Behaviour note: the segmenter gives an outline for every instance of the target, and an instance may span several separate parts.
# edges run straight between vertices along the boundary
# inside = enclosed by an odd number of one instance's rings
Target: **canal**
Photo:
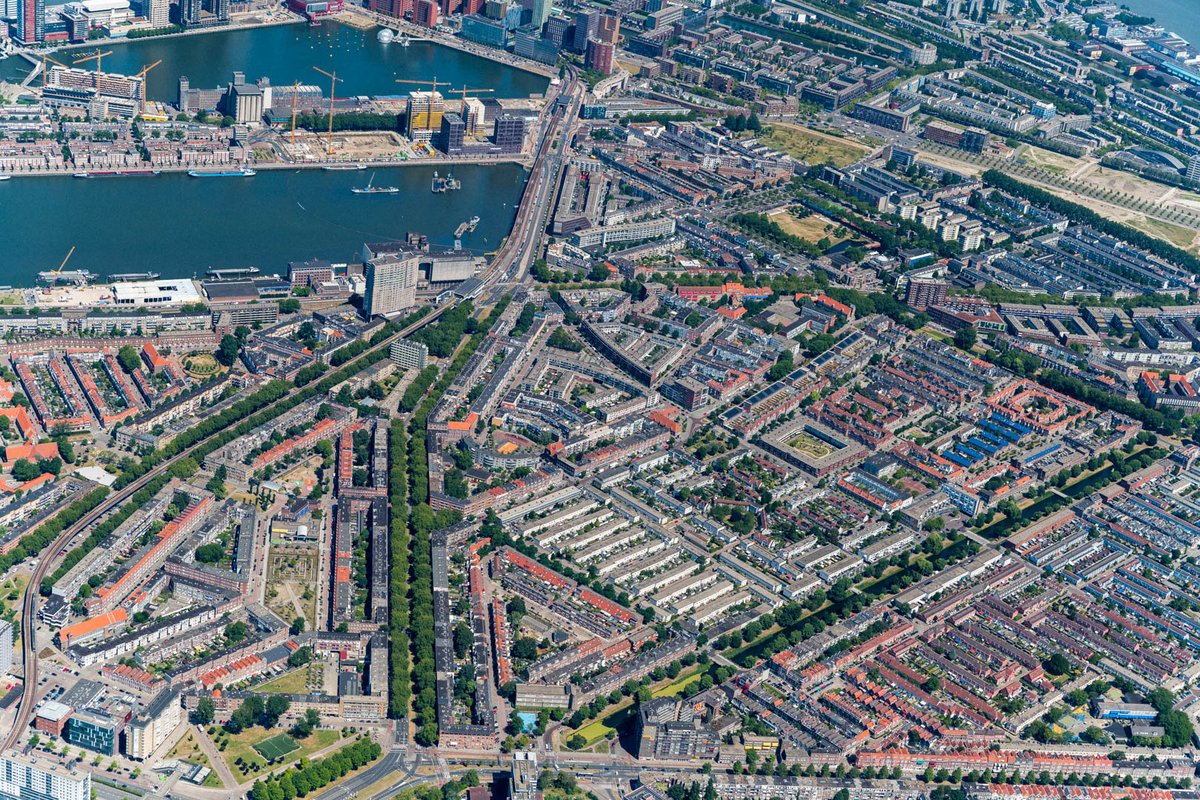
[[[463,247],[480,253],[494,250],[511,229],[526,172],[519,164],[457,165],[453,172],[463,185],[459,191],[434,194],[429,190],[435,165],[398,167],[373,171],[262,170],[253,178],[191,178],[181,173],[147,177],[78,180],[70,177],[18,177],[0,184],[0,283],[32,287],[38,271],[56,267],[72,246],[76,247],[70,266],[99,273],[156,271],[167,277],[202,276],[207,268],[257,266],[265,273],[284,272],[288,261],[317,257],[339,262],[358,260],[363,242],[402,240],[409,231],[426,234],[434,246],[452,246],[456,225],[479,215],[478,229],[464,237]],[[374,174],[374,186],[397,186],[399,194],[352,194],[351,188],[364,185]]]

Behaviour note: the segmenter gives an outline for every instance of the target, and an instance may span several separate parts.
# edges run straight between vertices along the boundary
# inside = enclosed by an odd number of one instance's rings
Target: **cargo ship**
[[[162,274],[155,272],[137,272],[135,273],[119,273],[107,275],[109,280],[115,282],[145,281],[158,279]]]
[[[255,170],[247,168],[242,168],[234,170],[211,171],[197,170],[192,170],[187,173],[190,177],[202,178],[209,177],[251,177],[257,174]]]
[[[461,182],[450,174],[445,177],[440,177],[436,170],[433,176],[431,190],[434,193],[444,193],[442,192],[457,190],[461,188]]]
[[[38,273],[38,282],[53,286],[63,284],[81,286],[86,285],[96,279],[96,275],[86,270],[59,270],[57,271],[43,271]]]
[[[161,174],[160,170],[144,169],[146,170],[122,170],[100,171],[83,171],[74,173],[74,177],[83,179],[92,178],[109,178],[142,177],[157,176]]]
[[[374,173],[373,173],[368,183],[365,187],[354,187],[351,191],[356,194],[394,194],[400,191],[398,187],[392,186],[386,186],[376,187],[373,185]]]
[[[340,163],[338,164],[332,164],[323,166],[322,169],[328,171],[338,171],[361,170],[365,170],[367,165],[360,163]]]

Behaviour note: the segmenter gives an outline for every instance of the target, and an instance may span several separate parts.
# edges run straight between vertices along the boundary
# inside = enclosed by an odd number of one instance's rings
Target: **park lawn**
[[[833,136],[805,127],[783,123],[772,123],[768,132],[759,139],[791,156],[810,164],[832,163],[838,167],[844,167],[857,161],[869,152],[870,148],[853,141]]]
[[[266,761],[253,747],[279,734],[279,730],[267,730],[257,726],[228,737],[228,744],[222,755],[234,776],[243,784],[250,782],[261,776],[267,765]],[[308,738],[297,740],[300,748],[288,754],[286,758],[290,761],[296,761],[337,742],[340,737],[339,731],[329,730],[316,730]],[[250,768],[245,775],[236,763],[240,757],[246,765],[257,765],[260,769],[259,773]]]
[[[20,573],[5,581],[0,588],[0,604],[3,608],[4,612],[13,611],[13,623],[16,636],[14,643],[14,648],[19,648],[21,641],[21,599],[29,580],[29,574]]]
[[[652,692],[652,697],[656,698],[681,695],[686,693],[690,687],[698,683],[701,676],[701,668],[696,668],[680,674],[675,681]]]
[[[587,741],[585,746],[589,746],[606,737],[614,729],[607,725],[602,718],[597,718],[580,728],[576,733],[581,736]]]
[[[1124,223],[1183,249],[1194,252],[1198,249],[1195,242],[1196,237],[1195,232],[1188,228],[1170,223],[1161,220],[1144,217],[1132,218]]]
[[[208,757],[201,749],[197,741],[195,732],[190,728],[179,740],[166,756],[167,760],[175,759],[184,760],[204,766],[208,766]]]
[[[306,665],[289,672],[284,674],[258,687],[257,691],[265,693],[294,694],[307,694],[307,681],[308,669]]]

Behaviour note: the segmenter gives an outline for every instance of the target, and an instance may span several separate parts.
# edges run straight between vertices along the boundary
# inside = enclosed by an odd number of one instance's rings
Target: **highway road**
[[[481,276],[487,286],[479,295],[490,302],[496,300],[526,276],[529,267],[538,256],[540,243],[562,174],[570,133],[584,94],[577,70],[571,69],[558,94],[567,98],[565,106],[556,102],[557,97],[552,97],[543,111],[531,172],[519,204],[512,232],[498,251],[492,262]],[[316,796],[316,800],[342,800],[383,778],[401,764],[405,764],[409,777],[379,795],[380,798],[390,797],[411,785],[438,779],[436,775],[416,777],[415,771],[423,758],[430,759],[437,751],[407,747],[413,758],[410,763],[404,759],[405,748],[395,744],[380,760],[353,778]],[[448,759],[458,760],[457,754],[447,754]]]

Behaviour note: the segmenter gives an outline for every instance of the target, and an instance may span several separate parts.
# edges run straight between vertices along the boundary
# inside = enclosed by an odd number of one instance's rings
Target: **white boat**
[[[360,163],[339,163],[322,166],[322,169],[328,171],[338,171],[361,170],[365,170],[367,165]]]
[[[0,182],[11,180],[12,176],[10,175],[0,175]]]
[[[391,186],[383,187],[373,187],[374,172],[372,174],[366,187],[354,187],[351,191],[356,194],[394,194],[400,191],[398,187]]]

